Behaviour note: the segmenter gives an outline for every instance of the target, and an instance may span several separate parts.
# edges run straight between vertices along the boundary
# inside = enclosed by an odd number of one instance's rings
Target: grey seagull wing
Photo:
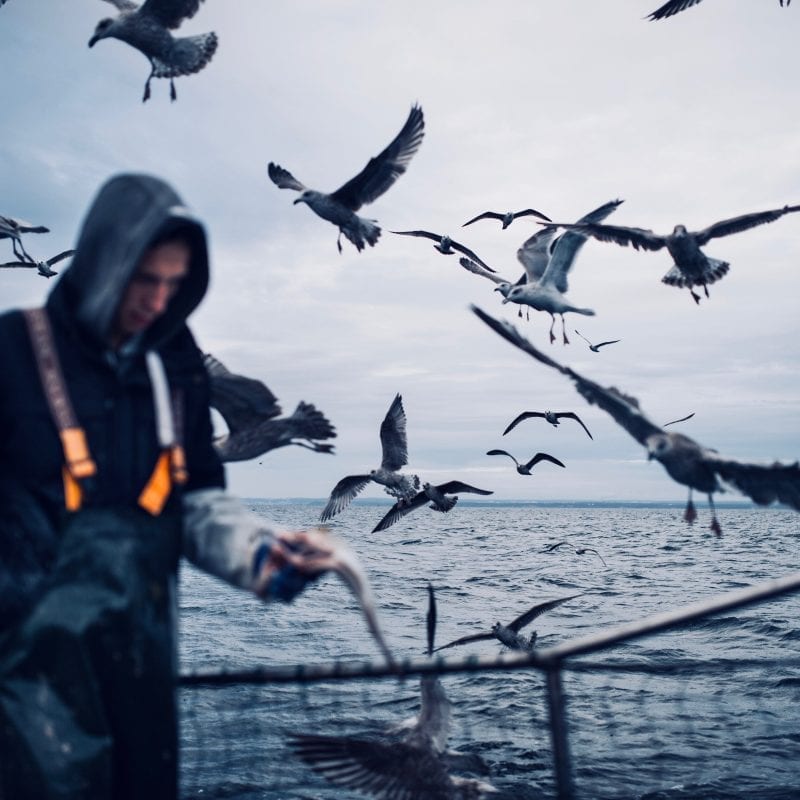
[[[73,248],[69,250],[63,251],[56,255],[48,259],[46,263],[51,266],[57,263],[62,260],[71,256],[76,252]]]
[[[519,465],[519,463],[515,457],[507,451],[500,449],[493,449],[486,452],[486,455],[503,455],[507,456],[513,460],[515,464]]]
[[[480,494],[481,495],[488,495],[493,494],[493,491],[480,489],[457,480],[453,480],[439,485],[436,488],[443,494],[454,494],[463,492]]]
[[[573,419],[579,423],[583,428],[591,440],[594,438],[586,426],[583,422],[575,412],[558,412],[554,415],[558,418],[568,418]]]
[[[425,505],[428,500],[427,494],[423,491],[416,494],[412,500],[408,502],[402,502],[398,500],[389,510],[373,529],[372,533],[378,532],[386,529],[394,524],[407,514]]]
[[[269,162],[268,167],[268,175],[275,185],[282,189],[290,189],[298,191],[305,191],[307,187],[295,178],[290,172],[274,162]]]
[[[424,120],[422,109],[414,104],[403,127],[394,139],[378,156],[371,158],[362,171],[330,195],[333,199],[355,212],[363,205],[370,203],[386,191],[405,171],[409,162],[421,144],[424,133]]]
[[[539,280],[545,271],[559,239],[556,238],[557,228],[545,226],[530,237],[519,247],[516,254],[519,262],[523,265],[528,282],[534,282]]]
[[[706,244],[710,239],[729,235],[747,230],[757,226],[775,221],[787,213],[800,211],[800,206],[785,206],[784,208],[742,215],[715,223],[704,229],[693,234],[699,246]]]
[[[544,418],[546,413],[542,412],[526,411],[521,413],[507,426],[502,435],[505,435],[518,425],[521,422],[528,418],[539,417]]]
[[[569,230],[576,231],[604,242],[613,242],[622,246],[631,246],[635,249],[639,250],[658,251],[666,245],[666,237],[656,234],[651,230],[631,227],[617,226],[594,223],[575,223],[561,225]]]
[[[138,4],[137,4],[131,0],[105,0],[116,7],[120,12],[129,11],[134,11],[139,8]]]
[[[469,258],[465,257],[461,257],[459,260],[459,264],[465,269],[475,274],[493,281],[497,284],[506,283],[510,283],[500,276],[499,276],[490,267],[488,270]]]
[[[477,641],[490,640],[495,639],[494,633],[490,632],[489,633],[485,633],[469,635],[450,642],[444,645],[438,647],[432,652],[437,652],[441,650],[460,645]]]
[[[672,420],[664,424],[662,427],[666,427],[670,425],[682,422],[687,420],[691,418],[696,414],[693,412],[679,419]]]
[[[495,319],[472,304],[472,311],[490,327],[517,347],[541,362],[556,369],[569,377],[575,384],[577,390],[587,402],[598,406],[611,415],[617,423],[621,426],[643,446],[649,436],[662,432],[661,428],[647,418],[639,408],[638,401],[614,388],[605,388],[583,377],[570,368],[563,366],[537,349],[507,321]]]
[[[369,483],[371,479],[370,475],[355,475],[353,476],[347,476],[339,481],[332,490],[330,497],[320,516],[320,521],[325,522],[345,509],[363,488]]]
[[[526,469],[530,469],[541,461],[548,461],[562,467],[566,466],[558,459],[544,452],[537,452],[525,465]]]
[[[482,219],[492,219],[503,220],[504,215],[498,212],[486,211],[476,216],[463,224],[462,228]]]
[[[406,418],[401,395],[397,394],[390,407],[380,427],[380,437],[382,445],[382,468],[392,471],[397,471],[408,462],[406,427]]]
[[[506,626],[515,632],[517,632],[542,614],[558,606],[567,601],[579,596],[581,593],[542,603],[535,605],[511,622]]]
[[[149,15],[157,19],[166,27],[170,29],[178,28],[184,19],[189,19],[197,13],[202,0],[145,0],[141,7],[141,13]]]
[[[703,452],[707,465],[711,467],[718,476],[759,505],[768,505],[773,502],[780,502],[800,512],[800,466],[797,462],[785,465],[777,462],[771,465],[765,465],[742,462],[734,459],[723,458],[706,448]]]
[[[657,20],[670,17],[701,2],[701,0],[670,0],[648,16],[649,20]]]

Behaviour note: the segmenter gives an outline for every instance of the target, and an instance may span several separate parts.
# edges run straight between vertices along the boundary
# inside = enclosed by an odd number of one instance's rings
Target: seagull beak
[[[99,37],[97,36],[92,36],[88,43],[88,47],[91,48],[99,41]]]
[[[297,204],[306,201],[301,197],[299,197],[293,201],[293,204]]]

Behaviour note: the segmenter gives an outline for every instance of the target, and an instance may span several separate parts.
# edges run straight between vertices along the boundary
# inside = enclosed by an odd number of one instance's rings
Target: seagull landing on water
[[[549,333],[551,344],[556,340],[553,331],[556,315],[561,316],[563,344],[568,344],[563,314],[568,312],[591,316],[595,313],[592,309],[578,307],[566,300],[565,293],[568,289],[568,276],[577,255],[587,238],[587,234],[581,233],[571,237],[571,230],[555,239],[556,228],[552,228],[545,222],[543,230],[528,239],[517,252],[517,257],[526,270],[526,282],[514,286],[503,299],[503,303],[511,302],[549,313],[552,319]],[[621,204],[622,200],[614,200],[603,205],[581,218],[582,222],[597,222],[603,220]]]
[[[535,605],[507,625],[497,622],[492,626],[491,631],[467,636],[455,640],[434,650],[436,652],[451,647],[476,641],[497,639],[504,645],[512,649],[521,650],[530,652],[534,649],[538,633],[534,630],[527,639],[519,633],[521,629],[542,614],[572,599],[581,596],[580,593]]]
[[[475,759],[466,754],[447,749],[452,712],[451,704],[437,675],[426,674],[420,677],[420,712],[415,718],[391,728],[381,737],[364,738],[293,733],[288,735],[288,745],[313,771],[320,774],[333,784],[387,800],[480,800],[488,794],[498,792],[493,786],[477,779],[451,775],[450,770],[474,765]],[[426,619],[428,635],[428,656],[433,652],[436,612],[433,588],[429,586],[429,607]]]
[[[372,202],[389,189],[406,170],[409,162],[420,146],[424,133],[424,119],[422,109],[414,104],[403,127],[394,139],[378,156],[371,158],[362,171],[334,192],[329,194],[309,189],[284,168],[271,161],[268,166],[269,177],[280,189],[291,189],[302,193],[293,203],[305,203],[320,217],[338,226],[337,249],[342,253],[341,240],[342,233],[360,252],[366,244],[374,247],[382,231],[376,221],[357,216],[355,212],[364,205]]]
[[[493,494],[493,491],[480,489],[455,480],[435,486],[427,482],[422,484],[422,490],[409,502],[399,501],[394,505],[374,528],[373,533],[386,529],[410,512],[422,507],[427,503],[431,503],[429,507],[433,510],[445,513],[452,509],[458,501],[458,497],[447,497],[448,494],[457,494],[463,492],[485,495]]]
[[[37,264],[25,250],[21,240],[21,233],[49,233],[49,228],[42,226],[35,226],[28,222],[14,218],[0,215],[0,239],[8,238],[11,239],[13,252],[16,257],[22,261],[26,261],[33,265]]]
[[[545,548],[544,552],[552,552],[564,545],[566,545],[574,550],[575,554],[580,555],[588,553],[592,553],[598,556],[605,567],[607,565],[603,558],[596,549],[579,545],[576,546],[567,541],[562,541],[557,543],[550,545]]]
[[[29,261],[18,261],[8,262],[0,264],[0,269],[7,268],[22,268],[37,269],[40,276],[48,278],[58,275],[57,271],[53,270],[52,266],[60,261],[73,255],[75,251],[71,250],[64,251],[45,261],[36,261],[32,259]]]
[[[394,399],[380,427],[380,436],[382,447],[382,460],[380,468],[372,470],[367,474],[347,476],[339,481],[332,490],[330,497],[320,516],[320,522],[328,520],[345,509],[362,489],[371,481],[383,485],[387,494],[397,498],[402,503],[412,502],[421,484],[417,475],[402,475],[398,470],[408,462],[407,447],[406,418],[400,393]]]
[[[604,346],[619,342],[622,340],[612,340],[601,342],[597,344],[593,344],[584,336],[576,329],[574,329],[575,333],[581,338],[586,341],[588,345],[590,350],[596,353],[599,353],[599,349]]]
[[[319,441],[336,437],[335,429],[322,413],[310,404],[301,401],[291,416],[278,419],[282,411],[276,397],[261,381],[232,373],[220,362],[209,354],[204,354],[203,361],[211,381],[211,406],[219,411],[228,427],[228,433],[214,439],[214,446],[223,463],[253,459],[271,450],[288,445],[295,445],[321,453],[333,453],[333,445]]]
[[[484,262],[471,250],[465,246],[455,241],[449,235],[442,235],[422,230],[415,230],[411,231],[390,231],[394,234],[428,238],[434,241],[434,248],[439,252],[445,255],[449,255],[453,254],[457,251],[462,253],[474,262],[476,262],[484,269],[492,273],[496,272]]]
[[[705,297],[709,297],[708,286],[724,276],[729,270],[729,263],[705,255],[700,248],[713,239],[744,231],[760,225],[772,222],[789,213],[800,211],[800,204],[767,211],[742,215],[715,223],[700,231],[688,231],[684,225],[676,225],[671,234],[659,235],[648,229],[634,228],[583,222],[564,224],[557,223],[553,224],[571,231],[578,231],[604,242],[613,242],[623,246],[631,245],[635,249],[656,251],[665,247],[674,260],[673,266],[661,280],[666,284],[682,288],[688,288],[695,303],[699,303],[701,298],[691,287],[702,286]]]
[[[178,28],[184,20],[193,17],[198,10],[202,0],[147,0],[140,6],[130,0],[105,0],[116,7],[120,13],[114,18],[105,18],[99,22],[89,43],[90,48],[99,41],[106,38],[116,38],[137,49],[147,57],[151,65],[151,71],[145,84],[143,102],[150,98],[150,82],[152,78],[169,78],[171,100],[176,100],[175,77],[197,73],[210,61],[217,48],[217,36],[213,32],[187,37],[174,38],[170,31]]]
[[[637,400],[612,387],[605,388],[583,377],[570,368],[560,364],[537,349],[508,322],[495,319],[475,306],[471,306],[474,313],[501,336],[539,361],[556,369],[571,379],[579,392],[587,402],[599,406],[647,450],[648,458],[659,461],[673,480],[688,487],[689,493],[684,519],[691,524],[697,515],[691,496],[694,490],[707,494],[712,512],[711,530],[718,536],[722,534],[713,503],[713,493],[725,491],[720,481],[731,485],[759,505],[766,505],[777,501],[788,505],[796,510],[800,510],[800,466],[797,462],[787,465],[776,462],[770,465],[748,463],[722,457],[716,451],[706,448],[683,434],[666,432],[643,414]]]
[[[525,463],[520,463],[513,455],[502,449],[492,449],[485,454],[490,455],[504,455],[512,459],[516,466],[516,471],[521,475],[531,475],[533,467],[541,461],[548,461],[564,468],[565,466],[562,462],[547,453],[537,452],[530,460]]]
[[[517,212],[509,212],[503,213],[488,211],[482,213],[464,223],[462,227],[467,226],[477,221],[484,219],[495,219],[501,221],[503,231],[516,219],[525,216],[534,216],[544,221],[550,221],[550,218],[532,208],[528,208]]]
[[[573,419],[578,422],[588,435],[590,439],[593,439],[592,435],[582,421],[575,412],[552,412],[548,410],[544,412],[525,411],[520,414],[507,426],[502,435],[505,435],[518,425],[518,424],[526,419],[537,417],[543,418],[552,425],[556,427],[560,424],[560,420],[564,418]]]
[[[672,16],[695,5],[699,4],[702,0],[670,0],[646,17],[651,20],[658,20]],[[780,7],[784,7],[784,0],[779,0]],[[785,0],[785,5],[789,7],[791,0]]]

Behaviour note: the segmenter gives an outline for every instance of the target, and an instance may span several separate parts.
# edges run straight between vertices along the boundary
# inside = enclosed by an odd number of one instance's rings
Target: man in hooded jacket
[[[181,553],[205,570],[262,597],[289,600],[326,567],[326,552],[312,532],[274,531],[224,492],[224,471],[212,445],[208,378],[186,320],[204,296],[209,281],[205,232],[168,184],[151,176],[130,174],[113,177],[102,187],[84,220],[73,261],[47,298],[44,316],[12,311],[0,316],[0,508],[0,789],[0,798],[114,798],[171,799],[177,796],[176,650],[174,641],[175,579]]]

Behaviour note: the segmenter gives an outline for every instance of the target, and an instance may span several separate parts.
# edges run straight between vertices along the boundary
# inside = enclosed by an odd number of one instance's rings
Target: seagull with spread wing
[[[37,269],[39,275],[48,278],[58,275],[57,271],[53,270],[52,266],[60,261],[73,255],[75,251],[71,249],[62,252],[53,257],[44,261],[29,260],[8,262],[0,264],[0,269],[5,268],[22,268]]]
[[[533,631],[527,640],[519,631],[542,614],[580,595],[580,593],[535,605],[519,616],[507,625],[496,622],[492,627],[490,631],[466,636],[453,641],[434,650],[435,652],[452,647],[477,641],[497,639],[508,648],[531,652],[534,649],[537,637],[537,632]]]
[[[427,238],[435,242],[433,247],[439,252],[445,255],[449,255],[453,254],[457,251],[462,253],[474,262],[476,262],[484,269],[492,273],[496,272],[483,261],[470,249],[454,240],[448,235],[443,235],[423,230],[413,230],[411,231],[390,231],[395,234]]]
[[[453,495],[464,492],[482,495],[491,495],[493,491],[480,489],[457,480],[453,480],[442,484],[436,485],[426,482],[422,484],[422,490],[409,502],[398,501],[386,514],[372,531],[374,533],[388,528],[404,516],[430,502],[429,507],[433,510],[445,513],[451,510],[457,503],[459,497],[448,497],[447,495]]]
[[[584,336],[576,329],[574,329],[575,333],[581,338],[588,344],[590,350],[596,353],[599,353],[599,349],[604,346],[619,342],[622,340],[611,340],[605,341],[595,344],[593,344]]]
[[[223,463],[253,459],[271,450],[288,445],[297,445],[317,452],[333,453],[333,445],[319,441],[336,437],[335,429],[322,413],[312,405],[301,401],[291,416],[279,418],[282,411],[275,396],[261,381],[230,372],[222,363],[208,353],[203,360],[211,382],[211,406],[221,413],[229,432],[214,439],[214,446]]]
[[[556,428],[560,423],[562,418],[573,419],[578,422],[588,435],[590,439],[594,439],[584,423],[575,412],[552,412],[548,410],[544,412],[532,411],[525,411],[520,414],[507,426],[502,435],[505,435],[523,421],[530,418],[543,418]]]
[[[170,78],[170,99],[175,100],[177,96],[174,84],[174,78],[199,72],[210,61],[216,50],[218,42],[215,32],[186,37],[174,37],[169,31],[178,28],[184,20],[193,17],[199,9],[202,0],[146,0],[141,6],[131,0],[105,0],[117,8],[119,15],[114,18],[104,18],[98,23],[89,43],[90,48],[103,38],[115,38],[129,44],[147,57],[151,65],[151,71],[145,84],[143,103],[150,98],[150,82],[152,78]]]
[[[470,755],[447,749],[452,713],[452,707],[437,674],[425,674],[420,677],[420,711],[416,717],[389,729],[381,738],[292,733],[287,736],[292,751],[313,770],[335,785],[352,789],[386,800],[480,800],[487,794],[497,792],[493,786],[477,779],[454,775],[449,771],[476,762]],[[428,585],[429,605],[426,617],[428,656],[433,652],[436,618],[434,589]]]
[[[575,554],[582,555],[587,553],[592,553],[598,556],[604,566],[608,566],[601,555],[596,549],[580,545],[576,546],[565,540],[557,543],[546,546],[544,552],[553,552],[557,549],[565,545],[574,550]]]
[[[551,229],[546,222],[543,230],[528,239],[517,252],[517,257],[526,270],[527,281],[514,286],[503,300],[503,304],[511,302],[549,313],[552,320],[549,333],[551,343],[555,341],[553,330],[556,315],[561,316],[563,344],[568,344],[563,314],[570,312],[591,316],[595,313],[592,309],[577,307],[566,299],[565,294],[568,289],[568,276],[578,254],[588,237],[581,232],[576,236],[568,235],[576,232],[571,230],[555,239],[556,228]],[[597,222],[604,219],[621,204],[622,200],[614,200],[603,205],[581,218],[583,222]]]
[[[501,221],[503,231],[516,219],[525,216],[534,216],[544,221],[550,221],[550,218],[538,211],[532,208],[528,208],[517,212],[507,212],[503,213],[488,211],[479,214],[462,225],[464,227],[483,219],[495,219]]]
[[[643,414],[637,400],[612,387],[604,388],[552,359],[537,349],[508,322],[491,317],[476,306],[471,306],[474,313],[501,336],[539,361],[556,369],[570,378],[586,401],[603,409],[622,427],[647,450],[648,458],[659,461],[673,480],[690,488],[684,518],[688,522],[693,522],[697,515],[692,499],[693,490],[707,494],[712,512],[711,530],[720,536],[721,530],[713,503],[713,493],[724,491],[723,483],[731,485],[759,505],[766,505],[777,501],[788,505],[796,510],[800,510],[800,464],[754,464],[723,457],[682,434],[666,432]]]
[[[327,521],[347,507],[359,492],[363,490],[371,480],[383,486],[386,492],[403,503],[412,502],[421,484],[417,475],[405,475],[399,472],[400,468],[406,464],[408,459],[407,449],[406,418],[401,395],[397,393],[380,427],[380,436],[382,447],[382,460],[380,468],[371,470],[370,473],[347,476],[339,481],[332,490],[330,497],[320,516],[320,521]]]
[[[695,5],[699,4],[702,0],[670,0],[647,16],[649,20],[658,20],[672,16]],[[780,7],[784,7],[784,0],[779,0]],[[789,7],[791,0],[785,0],[785,5]]]
[[[782,208],[742,215],[718,222],[698,231],[688,231],[683,224],[676,225],[670,234],[661,235],[647,229],[600,224],[596,221],[565,224],[553,223],[559,227],[579,232],[605,242],[613,242],[622,246],[630,245],[637,250],[656,251],[666,247],[674,262],[672,267],[663,277],[661,281],[669,285],[688,289],[696,304],[702,299],[691,287],[700,286],[708,298],[708,285],[722,278],[729,270],[729,263],[706,255],[701,250],[710,240],[744,231],[760,225],[772,222],[789,213],[800,211],[800,205],[786,206]]]
[[[35,226],[28,222],[14,218],[0,215],[0,239],[11,238],[13,253],[21,261],[26,261],[33,265],[37,264],[25,250],[21,240],[21,233],[49,233],[49,228],[42,226]]]
[[[376,221],[361,217],[354,213],[364,205],[372,202],[388,190],[406,170],[409,162],[420,146],[424,133],[424,119],[422,109],[414,104],[403,127],[394,139],[378,156],[371,158],[362,171],[334,192],[329,194],[309,189],[284,168],[271,161],[268,166],[269,177],[278,188],[295,190],[301,193],[294,203],[306,203],[317,215],[339,227],[337,246],[341,254],[341,237],[342,233],[360,252],[366,244],[374,247],[382,231]]]
[[[501,449],[492,449],[485,454],[490,455],[504,455],[512,459],[516,466],[516,471],[521,475],[531,475],[533,467],[541,461],[547,461],[555,464],[563,468],[566,466],[563,463],[554,457],[546,453],[538,452],[530,459],[525,463],[520,463],[513,455],[506,451]]]

